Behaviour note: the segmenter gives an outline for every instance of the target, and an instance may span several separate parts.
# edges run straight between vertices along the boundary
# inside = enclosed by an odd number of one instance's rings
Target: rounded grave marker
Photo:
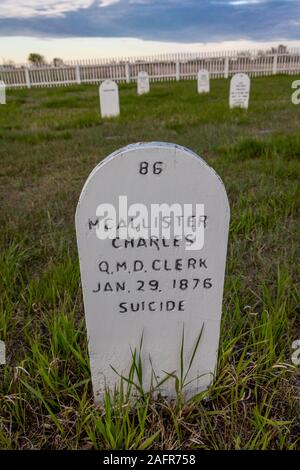
[[[206,70],[202,69],[204,70],[199,70],[198,75],[197,85],[199,94],[204,93],[209,93],[210,89],[210,78],[208,70]]]
[[[242,73],[238,73],[233,76],[230,83],[230,108],[238,107],[248,109],[249,104],[250,90],[250,79],[248,75]]]
[[[148,73],[144,71],[140,71],[138,74],[137,83],[137,91],[139,95],[146,94],[150,92],[150,84],[149,77]]]
[[[100,108],[101,116],[104,118],[114,117],[119,116],[120,112],[119,98],[119,94],[118,85],[114,81],[110,80],[106,80],[99,86]]]
[[[6,87],[4,81],[0,81],[0,104],[6,104]]]
[[[106,386],[112,389],[121,381],[119,375],[128,376],[133,351],[138,350],[142,338],[143,385],[147,391],[151,384],[158,384],[169,374],[181,376],[180,350],[184,334],[184,374],[187,373],[184,391],[188,397],[208,387],[212,380],[217,361],[229,221],[229,205],[224,185],[213,169],[201,158],[188,149],[173,144],[155,143],[130,145],[110,155],[92,171],[82,190],[76,212],[76,228],[94,394],[96,402],[101,400]],[[162,394],[170,398],[176,395],[174,377],[170,377],[158,388]]]

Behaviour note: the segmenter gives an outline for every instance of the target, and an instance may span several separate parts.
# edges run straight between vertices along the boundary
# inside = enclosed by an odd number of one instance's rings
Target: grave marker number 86
[[[141,175],[145,175],[152,171],[152,172],[154,175],[158,175],[162,173],[163,167],[162,169],[163,162],[155,162],[152,166],[147,162],[143,161],[145,162],[141,162],[139,168],[139,172]],[[150,166],[150,170],[149,168]]]

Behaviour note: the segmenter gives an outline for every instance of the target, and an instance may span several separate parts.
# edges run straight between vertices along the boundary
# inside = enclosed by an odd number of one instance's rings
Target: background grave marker
[[[6,87],[4,82],[0,80],[0,104],[6,104]]]
[[[6,363],[6,353],[5,344],[1,339],[0,342],[0,365],[2,365]]]
[[[198,91],[199,94],[204,93],[209,93],[210,89],[210,78],[208,70],[202,69],[203,70],[199,70],[198,75],[197,85]]]
[[[238,73],[233,76],[230,83],[230,108],[239,107],[246,109],[248,109],[249,104],[250,90],[250,79],[248,75],[242,73]]]
[[[114,117],[119,116],[120,112],[119,98],[119,94],[118,85],[113,81],[109,80],[105,80],[99,87],[100,105],[100,110],[102,118],[109,117]]]
[[[148,73],[144,71],[140,71],[138,74],[137,83],[137,92],[139,95],[146,94],[150,92],[150,84],[149,77]]]
[[[216,173],[199,157],[188,149],[173,144],[151,143],[130,145],[109,156],[92,171],[83,188],[76,211],[76,228],[93,385],[95,400],[100,401],[106,384],[111,389],[121,380],[113,369],[126,376],[131,362],[131,350],[138,348],[143,334],[142,354],[145,391],[150,386],[153,369],[159,382],[165,377],[165,372],[180,374],[180,351],[183,328],[184,332],[184,369],[186,370],[202,328],[202,336],[186,381],[192,381],[185,390],[186,396],[190,396],[208,387],[212,380],[216,365],[218,349],[229,220],[229,205],[224,185]],[[109,203],[118,208],[120,195],[127,196],[128,204],[145,204],[150,211],[151,204],[204,204],[204,215],[202,219],[204,234],[204,247],[199,250],[186,250],[192,242],[173,238],[166,240],[159,236],[153,243],[141,237],[137,240],[108,239],[100,240],[96,235],[101,219],[95,214],[100,203]],[[169,398],[175,396],[175,379],[168,379],[159,390]]]

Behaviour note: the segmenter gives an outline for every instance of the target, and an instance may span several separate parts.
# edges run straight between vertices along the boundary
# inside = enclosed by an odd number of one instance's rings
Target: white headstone
[[[0,365],[2,365],[6,363],[6,357],[5,344],[4,342],[0,340]]]
[[[242,73],[238,73],[233,76],[230,83],[230,108],[239,107],[247,109],[249,105],[250,89],[250,79],[248,75]]]
[[[199,70],[198,75],[198,83],[197,81],[198,87],[198,92],[199,94],[204,93],[209,93],[210,89],[210,80],[209,73],[208,71],[203,69],[204,70]]]
[[[120,112],[119,97],[118,85],[113,81],[109,80],[105,80],[99,87],[100,103],[100,110],[102,118],[108,117],[112,117],[119,116]]]
[[[150,92],[150,86],[149,77],[148,73],[144,71],[140,71],[138,74],[137,83],[137,92],[139,95],[146,94]]]
[[[0,81],[0,104],[6,104],[6,90],[5,83],[2,81]]]
[[[142,336],[143,385],[148,391],[151,381],[160,382],[169,372],[180,377],[180,352],[184,330],[184,372],[187,372],[194,350],[195,356],[185,382],[190,382],[184,390],[187,397],[207,388],[212,381],[217,361],[229,220],[230,215],[227,195],[222,181],[211,167],[202,159],[188,149],[173,144],[150,143],[130,145],[109,156],[92,171],[83,188],[76,211],[76,228],[92,378],[95,400],[101,400],[105,386],[112,388],[119,384],[119,373],[128,377],[133,351],[138,350]],[[183,213],[184,217],[173,219],[171,212],[164,216],[164,228],[171,226],[172,230],[170,236],[160,230],[153,236],[155,224],[155,204],[166,204],[171,206],[176,203]],[[160,392],[171,399],[176,395],[174,377],[161,384]],[[175,221],[187,224],[183,239],[173,233]],[[109,231],[114,227],[114,212],[102,203],[111,204],[115,207],[118,227],[115,235]],[[145,223],[134,216],[146,207],[150,216]],[[141,228],[135,240],[132,232],[126,234],[126,228]],[[111,239],[98,239],[101,234],[110,232]],[[128,218],[124,202],[125,198],[129,212]],[[198,232],[190,232],[196,224]],[[192,205],[192,211],[188,212],[187,205]],[[202,330],[198,349],[196,344]],[[204,234],[204,246],[200,243]],[[123,202],[123,213],[119,208]]]

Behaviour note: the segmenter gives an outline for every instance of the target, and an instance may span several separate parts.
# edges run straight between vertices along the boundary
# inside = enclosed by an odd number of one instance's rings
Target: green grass
[[[277,76],[252,79],[251,101],[248,112],[228,109],[228,80],[212,80],[210,95],[197,96],[195,82],[161,83],[153,84],[149,95],[137,97],[134,85],[120,87],[121,118],[103,121],[99,116],[98,90],[95,86],[7,91],[7,106],[0,106],[0,225],[0,338],[7,343],[7,366],[0,366],[0,449],[7,449],[141,449],[300,449],[300,406],[299,397],[300,369],[291,362],[292,342],[300,337],[299,252],[300,216],[300,107],[291,103],[291,82],[299,77]],[[180,384],[177,402],[169,403],[143,392],[136,404],[131,401],[132,386],[125,387],[113,396],[107,395],[102,407],[93,405],[74,225],[75,207],[85,179],[96,164],[111,152],[129,143],[152,140],[167,141],[185,145],[201,155],[219,173],[225,184],[231,205],[231,221],[217,377],[211,389],[186,402],[181,399]],[[143,374],[136,356],[134,371],[138,378]]]

